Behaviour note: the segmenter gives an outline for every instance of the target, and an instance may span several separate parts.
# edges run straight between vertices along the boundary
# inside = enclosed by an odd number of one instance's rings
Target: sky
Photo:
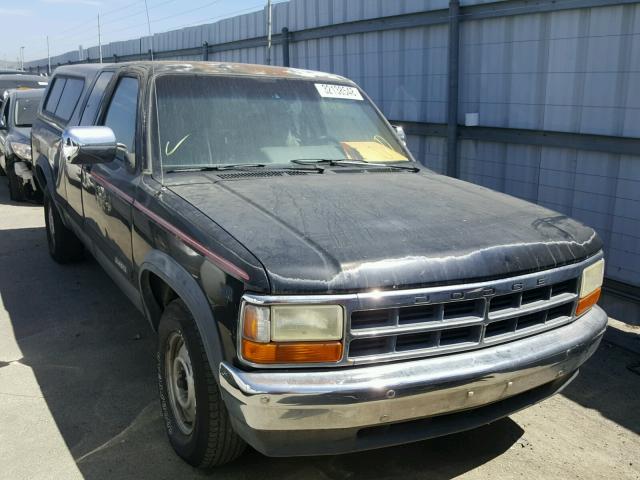
[[[15,63],[24,45],[24,62],[47,57],[46,37],[49,36],[51,56],[78,49],[80,44],[85,48],[98,44],[97,18],[100,13],[102,43],[135,38],[146,35],[148,31],[144,0],[0,0],[0,22],[3,37],[0,41],[0,65],[7,61]],[[147,0],[152,33],[157,33],[186,26],[213,22],[219,19],[264,8],[268,0]]]

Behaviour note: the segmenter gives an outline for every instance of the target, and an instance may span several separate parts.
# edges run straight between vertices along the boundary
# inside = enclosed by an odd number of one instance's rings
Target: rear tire
[[[227,410],[207,358],[201,337],[190,312],[179,298],[169,303],[162,315],[158,331],[158,375],[160,399],[166,427],[170,442],[176,453],[188,463],[199,468],[209,469],[232,461],[241,455],[247,445],[233,430]]]
[[[75,234],[65,226],[53,202],[49,196],[45,194],[44,203],[44,211],[48,246],[51,257],[57,262],[63,264],[74,262],[83,258],[84,252],[84,248],[82,244]]]

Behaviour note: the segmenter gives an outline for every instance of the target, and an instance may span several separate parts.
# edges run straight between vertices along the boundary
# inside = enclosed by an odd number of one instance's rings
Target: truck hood
[[[273,293],[323,293],[414,287],[482,280],[546,269],[578,261],[598,252],[603,245],[593,230],[563,215],[524,201],[476,185],[429,172],[336,172],[295,176],[222,180],[214,175],[200,174],[189,181],[169,188],[195,206],[247,247],[259,260],[267,272]]]

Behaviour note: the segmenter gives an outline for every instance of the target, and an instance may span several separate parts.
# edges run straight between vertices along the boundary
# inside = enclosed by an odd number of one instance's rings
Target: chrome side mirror
[[[402,145],[406,147],[407,145],[405,132],[402,126],[396,125],[393,126],[393,127],[395,131],[398,138],[402,144]]]
[[[87,165],[112,162],[116,157],[117,149],[117,144],[114,132],[109,127],[99,126],[87,126],[83,127],[71,127],[65,130],[62,135],[62,153],[66,161],[72,164],[83,165]]]

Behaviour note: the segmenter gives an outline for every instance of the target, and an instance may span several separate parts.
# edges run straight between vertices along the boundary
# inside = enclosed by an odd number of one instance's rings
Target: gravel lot
[[[93,259],[74,266],[58,266],[47,255],[42,207],[9,202],[5,178],[0,178],[0,477],[5,479],[200,478],[208,476],[184,464],[172,451],[165,436],[155,382],[155,335]],[[216,470],[212,479],[274,478],[282,479],[475,478],[571,478],[640,479],[640,355],[606,342],[583,369],[580,376],[565,392],[514,416],[478,430],[416,444],[342,456],[284,459],[269,459],[249,449],[236,463]],[[638,344],[639,329],[619,328],[620,323],[612,322],[617,334],[631,344]],[[638,319],[617,319],[637,324]]]

